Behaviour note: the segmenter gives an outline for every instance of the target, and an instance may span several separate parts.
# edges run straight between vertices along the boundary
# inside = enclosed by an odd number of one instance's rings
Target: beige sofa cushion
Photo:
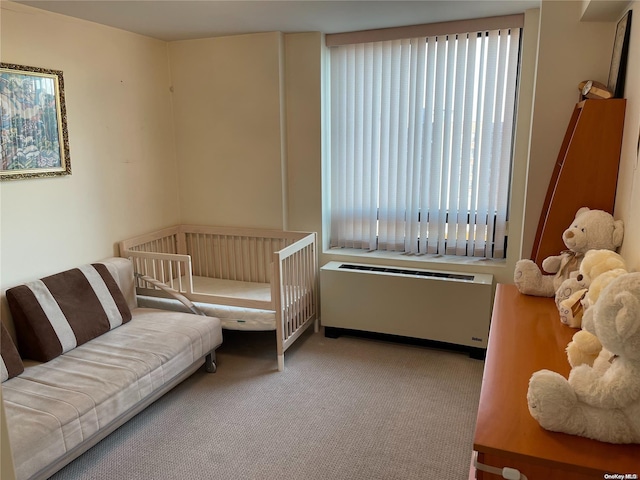
[[[131,312],[124,297],[112,275],[103,263],[89,264],[53,275],[7,290],[6,295],[13,319],[20,353],[22,357],[44,362],[52,359],[130,320]]]

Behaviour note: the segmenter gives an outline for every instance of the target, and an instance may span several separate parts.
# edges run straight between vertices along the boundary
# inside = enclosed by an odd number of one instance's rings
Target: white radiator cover
[[[320,269],[321,291],[321,322],[323,326],[423,339],[483,349],[487,348],[493,293],[493,275],[442,271],[340,262],[329,262]]]

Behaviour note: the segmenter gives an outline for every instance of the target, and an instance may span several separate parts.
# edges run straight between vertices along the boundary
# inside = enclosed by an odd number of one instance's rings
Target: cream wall
[[[287,134],[288,222],[290,230],[314,231],[319,233],[321,245],[322,229],[322,187],[321,183],[322,159],[321,83],[322,77],[321,70],[324,36],[316,31],[311,33],[289,34],[285,35],[286,127]]]
[[[179,168],[180,218],[186,223],[273,228],[285,228],[286,211],[283,199],[283,164],[286,160],[286,152],[283,146],[281,84],[284,80],[281,74],[283,39],[279,32],[174,42],[169,44],[169,57],[172,73],[173,99],[177,157]]]
[[[72,175],[63,177],[3,181],[0,185],[1,213],[1,289],[83,263],[114,255],[116,242],[133,235],[178,222],[179,215],[177,189],[173,180],[176,175],[166,43],[141,36],[12,3],[1,2],[1,58],[3,62],[63,70],[64,74]]]
[[[169,52],[172,77],[177,159],[179,167],[182,222],[321,231],[321,182],[321,60],[323,36],[317,32],[290,34],[266,33],[194,40],[169,43]]]
[[[614,215],[625,221],[625,238],[620,252],[628,263],[629,268],[640,272],[640,171],[638,167],[640,152],[640,1],[631,2],[630,8],[633,9],[630,45],[627,70],[625,95],[627,99],[624,133],[618,182],[618,187]]]

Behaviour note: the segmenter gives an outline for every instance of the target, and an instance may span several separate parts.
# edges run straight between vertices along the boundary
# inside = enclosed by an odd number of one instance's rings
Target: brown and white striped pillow
[[[105,265],[99,263],[79,267],[7,290],[6,295],[13,318],[18,342],[18,348],[23,357],[44,362],[56,357],[130,320],[131,313],[122,293]]]
[[[1,383],[20,374],[24,371],[24,366],[21,358],[15,346],[11,337],[4,324],[0,322],[0,350],[1,356],[0,371]]]

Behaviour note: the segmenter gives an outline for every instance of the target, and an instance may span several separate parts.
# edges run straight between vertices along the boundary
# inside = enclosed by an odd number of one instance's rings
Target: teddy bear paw
[[[528,405],[530,414],[536,419],[543,428],[552,431],[563,431],[563,428],[574,409],[577,403],[577,397],[567,380],[558,373],[547,370],[541,370],[533,374],[530,380],[527,396]]]
[[[526,259],[524,260],[519,260],[516,264],[514,272],[514,283],[520,292],[527,295],[542,296],[548,297],[553,296],[556,290],[553,285],[553,275],[544,275],[537,265],[537,264],[530,260]]]
[[[525,288],[529,285],[533,285],[538,284],[542,275],[537,265],[532,260],[521,260],[516,263],[514,274],[514,282],[519,289]]]
[[[562,305],[560,305],[558,309],[561,323],[568,325],[572,316],[572,310]]]

